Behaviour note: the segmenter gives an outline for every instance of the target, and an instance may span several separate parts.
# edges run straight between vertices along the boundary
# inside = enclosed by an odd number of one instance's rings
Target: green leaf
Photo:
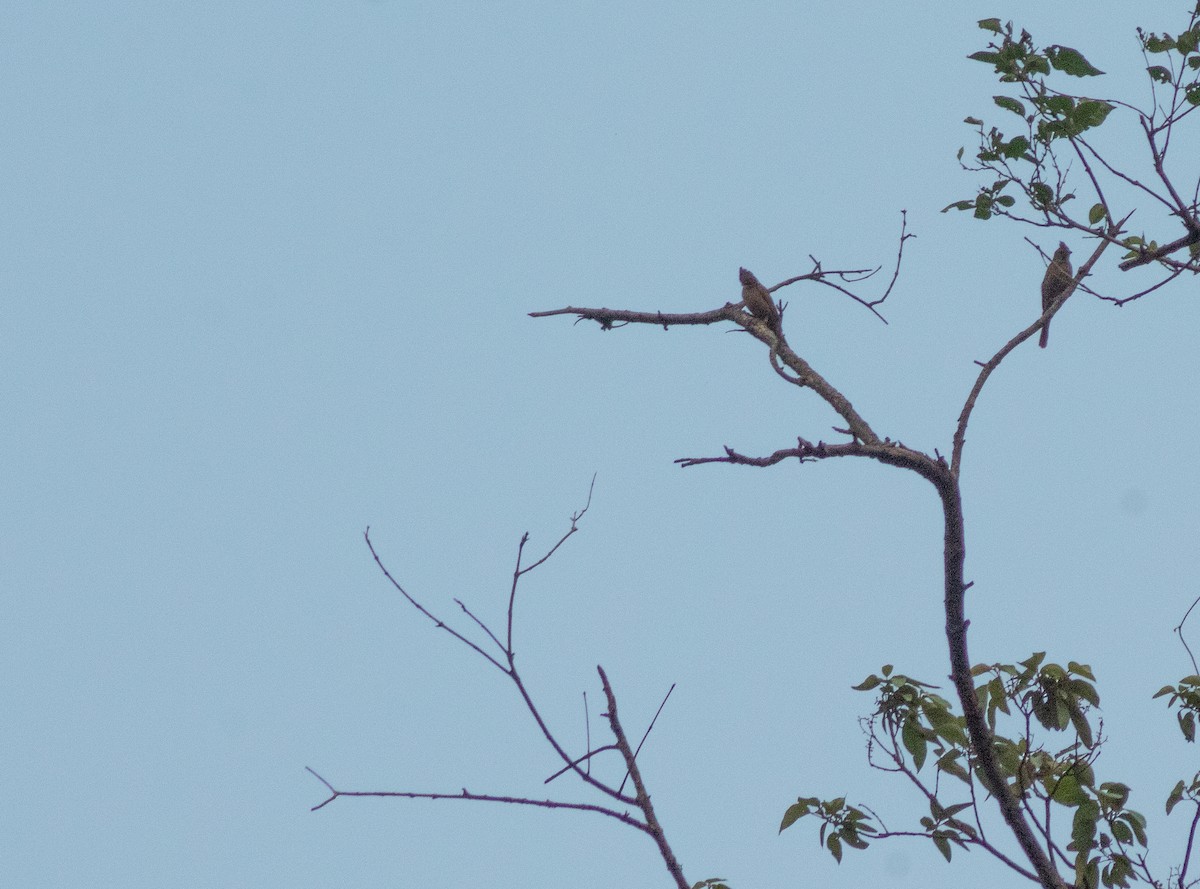
[[[792,825],[800,818],[810,814],[810,808],[806,801],[803,800],[792,805],[786,810],[779,829],[780,833]]]
[[[1132,789],[1126,784],[1119,782],[1105,782],[1100,787],[1098,791],[1112,807],[1116,808],[1123,809],[1128,800]]]
[[[1079,77],[1100,75],[1105,73],[1090,64],[1083,55],[1076,50],[1065,46],[1054,45],[1047,48],[1046,53],[1053,67],[1069,75]]]
[[[1074,815],[1072,825],[1072,841],[1076,850],[1082,852],[1090,849],[1095,837],[1099,815],[1098,807],[1093,803],[1089,801],[1087,803],[1079,806]]]
[[[1090,666],[1073,661],[1068,661],[1068,672],[1082,677],[1093,682],[1095,681],[1095,677]]]
[[[1130,843],[1133,839],[1133,833],[1129,826],[1118,820],[1112,822],[1110,826],[1113,836],[1118,842],[1125,843]]]
[[[1173,809],[1183,798],[1184,787],[1184,783],[1181,779],[1175,786],[1169,795],[1166,802],[1166,814],[1170,814]]]
[[[1200,105],[1200,84],[1193,84],[1186,89],[1185,96],[1186,100],[1193,106]]]
[[[915,718],[910,717],[903,722],[902,731],[902,741],[905,748],[911,756],[916,770],[920,771],[926,759],[927,753],[927,742]]]
[[[1047,76],[1050,72],[1050,66],[1045,57],[1038,55],[1030,58],[1026,65],[1027,71],[1030,75],[1038,75]]]
[[[1095,784],[1095,775],[1093,767],[1088,762],[1080,760],[1075,763],[1075,772],[1082,786],[1090,788],[1094,788]],[[1112,787],[1123,786],[1113,784]]]
[[[944,835],[939,834],[935,834],[932,839],[939,852],[943,855],[947,862],[950,862],[952,853],[949,841]]]
[[[930,725],[937,735],[951,744],[962,747],[969,746],[965,730],[965,720],[961,717],[956,717],[942,707],[926,705],[923,709],[926,717]]]
[[[1099,696],[1092,684],[1080,679],[1072,679],[1067,681],[1066,687],[1072,694],[1094,706],[1099,706]]]
[[[1166,67],[1160,66],[1150,66],[1146,69],[1152,80],[1159,83],[1168,84],[1172,82],[1172,77],[1170,71]]]
[[[873,674],[859,684],[860,685],[852,686],[852,690],[863,691],[868,691],[874,689],[884,681],[877,676]],[[960,202],[965,203],[972,207],[974,203],[966,202]]]
[[[1004,147],[1003,152],[1005,156],[1010,159],[1018,159],[1024,156],[1030,148],[1030,144],[1027,138],[1023,136],[1019,136],[1008,142]]]
[[[973,807],[975,805],[969,801],[957,804],[951,805],[943,809],[943,814],[947,817],[952,817],[960,812]]]
[[[977,22],[979,28],[985,30],[998,34],[1002,32],[1000,21],[998,18],[990,18],[988,19],[984,19]]]
[[[997,65],[1001,60],[1001,55],[995,52],[979,51],[968,56],[967,58],[989,64]]]
[[[961,751],[957,750],[951,750],[941,756],[937,761],[938,768],[945,772],[958,778],[969,785],[970,777],[967,771],[958,761],[961,755]]]
[[[827,847],[837,862],[840,864],[842,857],[842,852],[841,841],[836,833],[829,836],[826,843]]]
[[[1195,714],[1191,712],[1178,714],[1178,718],[1181,730],[1186,740],[1190,743],[1195,742],[1196,726]]]
[[[1147,847],[1147,837],[1145,831],[1146,821],[1145,817],[1138,812],[1130,810],[1124,814],[1125,819],[1129,824],[1133,830],[1138,843],[1143,847]]]
[[[1070,115],[1074,109],[1076,104],[1075,99],[1069,96],[1051,95],[1045,98],[1040,100],[1039,104],[1044,111],[1056,115],[1064,117]]]
[[[1148,52],[1152,54],[1167,52],[1175,47],[1175,40],[1169,35],[1160,38],[1152,34],[1145,40],[1145,47]]]
[[[999,107],[1003,109],[1008,110],[1022,117],[1026,114],[1025,106],[1019,101],[1007,96],[999,95],[993,97],[994,103]]]
[[[1097,203],[1089,210],[1089,224],[1095,225],[1106,218],[1107,214],[1104,205],[1101,203]]]
[[[1054,801],[1067,806],[1078,806],[1090,802],[1084,793],[1077,778],[1073,775],[1067,774],[1062,777],[1054,787],[1050,798]]]
[[[1079,103],[1076,108],[1072,120],[1078,132],[1087,129],[1100,126],[1115,107],[1109,103],[1097,100],[1086,100]]]
[[[1076,705],[1070,705],[1068,709],[1070,721],[1081,741],[1086,747],[1090,749],[1094,747],[1094,740],[1090,724],[1081,709]]]
[[[972,200],[962,200],[946,206],[941,212],[945,213],[952,209],[954,209],[962,211],[971,209],[975,206],[975,202]]]
[[[846,844],[856,849],[863,850],[869,848],[869,843],[863,839],[855,832],[844,832],[843,839]]]

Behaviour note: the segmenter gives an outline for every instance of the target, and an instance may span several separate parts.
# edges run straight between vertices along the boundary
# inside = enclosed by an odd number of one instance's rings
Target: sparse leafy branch
[[[1185,739],[1191,744],[1196,738],[1197,713],[1200,713],[1200,675],[1191,675],[1181,680],[1177,686],[1165,686],[1154,694],[1154,698],[1169,696],[1168,706],[1175,708],[1180,729]]]
[[[943,210],[969,211],[981,221],[1000,216],[1034,226],[1077,230],[1123,248],[1121,271],[1157,262],[1173,278],[1185,271],[1200,273],[1200,178],[1183,195],[1166,167],[1173,132],[1200,104],[1200,7],[1196,7],[1186,27],[1178,35],[1137,33],[1145,57],[1162,56],[1165,64],[1147,64],[1152,106],[1147,111],[1114,99],[1098,99],[1051,87],[1051,77],[1090,78],[1104,74],[1077,50],[1059,45],[1038,47],[1029,32],[994,18],[980,20],[979,27],[993,35],[993,41],[969,58],[992,66],[1000,82],[1017,93],[994,96],[995,106],[1020,120],[1015,136],[974,116],[965,119],[976,131],[978,145],[971,163],[958,156],[964,169],[987,176],[991,181],[978,187],[975,198],[955,201]],[[1138,177],[1112,163],[1091,140],[1115,110],[1135,115],[1149,154],[1149,175]],[[1164,239],[1125,233],[1114,221],[1128,212],[1119,212],[1113,202],[1120,199],[1118,185],[1149,197],[1184,227],[1182,236]],[[1076,162],[1083,171],[1090,194],[1085,210],[1072,211],[1070,202],[1078,198],[1077,186],[1070,181],[1071,168]],[[1111,302],[1124,303],[1153,291],[1162,283]]]
[[[1126,807],[1130,788],[1118,782],[1097,782],[1093,766],[1104,739],[1088,717],[1099,701],[1091,670],[1086,665],[1045,663],[1045,653],[1036,653],[1019,664],[978,665],[974,669],[976,697],[992,731],[996,755],[1004,775],[1004,790],[1016,796],[1054,859],[1074,869],[1076,886],[1124,887],[1139,878],[1150,880],[1141,851],[1147,846],[1145,817]],[[929,684],[895,672],[889,664],[854,688],[877,695],[874,713],[863,722],[868,738],[868,758],[874,768],[904,775],[928,801],[930,813],[920,819],[920,830],[889,831],[867,806],[849,806],[844,799],[801,798],[786,811],[781,830],[810,814],[824,821],[820,841],[840,860],[842,844],[863,850],[871,841],[900,836],[925,837],[950,861],[953,848],[981,848],[1033,882],[1039,876],[1020,865],[988,838],[978,791],[993,792],[966,731],[966,722]],[[1041,733],[1073,732],[1074,738],[1066,747],[1048,746]],[[1051,814],[1065,808],[1073,814],[1056,831]],[[933,767],[934,784],[927,784],[919,775],[928,763]],[[1176,803],[1188,793],[1181,781],[1172,798]],[[1002,715],[1017,729],[998,732]],[[958,779],[943,788],[942,774]],[[886,762],[876,762],[874,750],[881,752]]]
[[[869,846],[864,836],[876,834],[876,829],[868,823],[869,815],[861,809],[846,804],[845,798],[822,801],[814,797],[800,799],[786,810],[780,828],[780,833],[804,816],[814,815],[822,822],[819,832],[819,843],[830,851],[836,861],[841,862],[843,845],[863,850]]]

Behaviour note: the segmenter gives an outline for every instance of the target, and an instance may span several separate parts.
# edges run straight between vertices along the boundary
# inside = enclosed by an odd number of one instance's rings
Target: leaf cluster
[[[1196,736],[1196,715],[1200,710],[1200,675],[1192,675],[1181,680],[1177,686],[1166,685],[1154,695],[1155,699],[1169,695],[1168,706],[1177,708],[1177,718],[1180,729],[1185,739],[1190,743],[1194,743]]]
[[[1016,205],[1015,197],[1002,193],[1011,183],[1021,187],[1029,204],[1044,219],[1052,219],[1064,203],[1076,196],[1065,187],[1065,172],[1054,155],[1054,141],[1073,138],[1103,124],[1115,106],[1107,101],[1071,95],[1051,89],[1046,81],[1054,70],[1073,77],[1091,77],[1104,74],[1075,49],[1057,44],[1040,50],[1027,30],[1015,36],[1012,22],[1002,26],[997,18],[979,21],[979,27],[998,36],[1000,43],[990,42],[988,49],[971,54],[969,58],[992,65],[1001,83],[1018,85],[1021,98],[1003,95],[993,96],[994,105],[1021,118],[1023,131],[1011,137],[995,126],[988,128],[979,117],[968,117],[965,122],[976,127],[979,139],[975,166],[963,166],[972,171],[991,171],[1000,175],[992,185],[981,187],[974,199],[957,201],[942,210],[970,210],[977,219],[987,220],[998,211],[1005,213]],[[958,156],[961,164],[965,149],[959,149]]]
[[[1006,780],[1004,788],[989,787],[967,736],[965,720],[934,686],[885,667],[853,688],[875,694],[873,712],[863,720],[873,767],[905,776],[927,799],[929,811],[912,829],[890,830],[871,808],[839,798],[801,797],[785,811],[780,831],[809,815],[820,821],[819,842],[840,862],[844,846],[863,850],[873,841],[902,835],[928,839],[948,862],[954,849],[982,848],[1031,879],[1035,878],[989,838],[981,804],[986,795],[1014,794],[1060,865],[1073,871],[1075,885],[1083,887],[1125,887],[1142,879],[1156,885],[1146,865],[1147,818],[1127,805],[1131,791],[1123,782],[1099,780],[1095,764],[1105,742],[1094,676],[1089,666],[1071,661],[1064,666],[1047,660],[1042,651],[1016,664],[983,664],[974,666],[976,698],[992,732],[995,752]],[[1158,692],[1178,708],[1183,735],[1191,741],[1200,704],[1200,676],[1193,676]],[[1189,782],[1179,781],[1167,799],[1167,813],[1183,800],[1190,801],[1200,814],[1200,773]]]
[[[1077,49],[1059,44],[1040,47],[1029,32],[994,18],[980,20],[977,25],[991,36],[985,48],[967,57],[990,66],[1006,93],[993,96],[993,105],[1018,119],[1015,124],[988,125],[980,115],[964,119],[975,130],[978,142],[971,160],[964,160],[965,148],[957,156],[963,169],[985,177],[972,197],[952,202],[942,212],[964,211],[981,220],[1003,217],[1038,227],[1075,230],[1124,250],[1120,270],[1156,263],[1168,271],[1169,277],[1127,297],[1100,297],[1120,303],[1138,299],[1185,272],[1200,273],[1200,182],[1180,183],[1174,165],[1167,164],[1171,146],[1183,121],[1200,107],[1200,4],[1196,4],[1185,27],[1176,33],[1136,32],[1145,59],[1151,101],[1145,110],[1115,99],[1100,99],[1073,91],[1072,80],[1098,77],[1104,73]],[[1141,172],[1113,160],[1093,139],[1115,110],[1132,113],[1144,139],[1149,162]],[[1126,232],[1123,227],[1136,208],[1117,205],[1130,194],[1141,193],[1183,228],[1168,237]],[[1069,203],[1084,195],[1087,212],[1074,212]],[[1082,168],[1082,180],[1069,181],[1074,168]],[[1188,151],[1183,159],[1194,166],[1196,152]]]

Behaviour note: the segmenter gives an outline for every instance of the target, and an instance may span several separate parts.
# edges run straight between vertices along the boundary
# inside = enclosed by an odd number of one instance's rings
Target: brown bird
[[[777,329],[779,318],[778,310],[769,292],[759,281],[754,274],[745,268],[739,268],[739,280],[743,286],[742,293],[742,300],[747,310],[753,315],[765,321],[773,329]]]
[[[1071,253],[1070,249],[1061,241],[1047,269],[1041,287],[1043,312],[1049,309],[1073,281],[1073,272],[1069,257]],[[1038,346],[1045,349],[1048,340],[1049,320],[1042,328]]]

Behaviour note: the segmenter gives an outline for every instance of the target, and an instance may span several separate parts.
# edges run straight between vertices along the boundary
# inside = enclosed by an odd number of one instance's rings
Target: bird
[[[1069,257],[1071,252],[1064,242],[1060,242],[1046,271],[1041,287],[1043,313],[1049,309],[1061,295],[1073,282],[1073,272]],[[1048,340],[1049,320],[1042,328],[1038,346],[1046,348]]]
[[[750,313],[766,322],[773,330],[777,328],[779,319],[778,310],[769,292],[759,281],[753,273],[743,267],[739,269],[739,279],[742,285],[742,299],[745,306]]]

